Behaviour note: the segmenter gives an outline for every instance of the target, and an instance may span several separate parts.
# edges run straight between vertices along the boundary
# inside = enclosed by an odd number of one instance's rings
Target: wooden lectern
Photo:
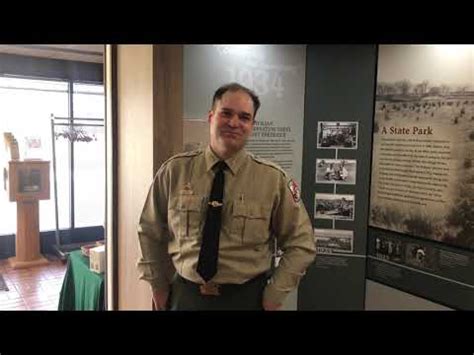
[[[16,256],[9,259],[10,263],[14,269],[25,268],[49,263],[40,253],[39,214],[39,200],[46,200],[50,198],[50,187],[49,168],[50,162],[41,160],[21,161],[9,161],[9,193],[10,201],[17,201],[17,222],[16,245]]]

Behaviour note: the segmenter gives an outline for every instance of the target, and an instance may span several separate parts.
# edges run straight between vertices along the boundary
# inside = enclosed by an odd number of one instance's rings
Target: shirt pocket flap
[[[267,210],[265,207],[265,206],[258,204],[248,204],[248,215],[250,218],[259,219],[266,219],[267,217]]]
[[[234,217],[243,217],[251,219],[263,219],[267,218],[267,209],[262,205],[254,203],[240,203],[234,203],[233,214]]]

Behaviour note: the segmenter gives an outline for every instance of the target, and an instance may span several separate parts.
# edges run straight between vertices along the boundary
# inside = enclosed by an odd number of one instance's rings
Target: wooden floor
[[[0,260],[0,271],[10,291],[4,291],[0,290],[0,310],[58,310],[59,295],[66,270],[66,265],[58,261],[52,261],[47,265],[40,266],[26,269],[12,269],[6,260]]]

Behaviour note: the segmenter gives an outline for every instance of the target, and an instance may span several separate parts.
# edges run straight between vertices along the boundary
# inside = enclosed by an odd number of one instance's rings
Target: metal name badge
[[[223,203],[221,203],[217,201],[212,201],[207,203],[209,204],[209,205],[213,207],[218,207],[223,206]]]

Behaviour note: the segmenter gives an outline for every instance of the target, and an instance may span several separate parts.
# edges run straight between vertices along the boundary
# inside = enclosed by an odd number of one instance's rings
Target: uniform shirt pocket
[[[268,207],[256,202],[250,201],[235,201],[233,205],[232,220],[232,234],[240,239],[243,244],[252,244],[257,245],[268,241],[269,235],[269,226],[270,210]]]
[[[196,195],[179,195],[172,205],[169,214],[169,223],[173,231],[178,239],[201,239],[201,228],[203,216],[203,197]]]

